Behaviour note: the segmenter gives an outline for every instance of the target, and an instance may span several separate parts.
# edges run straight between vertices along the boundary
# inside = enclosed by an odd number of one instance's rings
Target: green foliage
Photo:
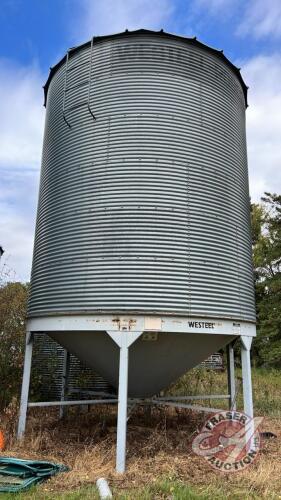
[[[259,205],[255,204],[252,205],[252,226],[253,248],[253,259],[255,271],[256,301],[257,305],[258,335],[254,343],[254,353],[259,364],[281,368],[281,254],[281,195],[265,193],[265,197],[261,198],[263,203]]]
[[[254,404],[256,414],[271,417],[281,417],[281,383],[280,370],[272,368],[262,368],[252,368]],[[168,388],[165,392],[165,395],[180,396],[187,396],[205,394],[227,394],[227,374],[226,370],[222,371],[208,370],[197,367],[189,371]],[[236,368],[236,385],[237,395],[236,400],[238,409],[243,410],[242,369]],[[205,400],[201,400],[191,401],[191,404],[205,405],[217,408],[228,409],[228,400],[220,399]]]
[[[1,343],[0,356],[0,408],[6,406],[14,396],[19,394],[22,372],[24,355],[25,337],[25,320],[28,289],[27,285],[20,283],[9,283],[0,288],[0,339]]]

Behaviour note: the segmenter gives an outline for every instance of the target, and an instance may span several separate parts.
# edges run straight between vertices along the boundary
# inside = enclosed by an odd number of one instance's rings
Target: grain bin
[[[72,49],[51,71],[45,87],[46,119],[40,189],[28,316],[28,331],[45,331],[114,386],[118,387],[119,348],[131,346],[128,381],[129,396],[144,397],[155,395],[183,373],[239,336],[249,339],[255,334],[255,315],[251,253],[250,216],[245,126],[245,109],[247,105],[247,88],[238,69],[220,52],[192,39],[159,32],[140,30],[95,38],[88,43]]]

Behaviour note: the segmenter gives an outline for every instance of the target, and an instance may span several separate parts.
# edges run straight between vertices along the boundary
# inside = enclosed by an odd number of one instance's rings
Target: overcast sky
[[[0,19],[0,159],[1,184],[0,197],[0,243],[5,250],[1,266],[14,279],[29,280],[31,263],[39,177],[44,115],[42,86],[46,81],[49,69],[62,57],[68,48],[88,40],[93,36],[140,28],[159,29],[187,36],[196,36],[200,41],[219,49],[223,49],[227,57],[242,69],[242,75],[249,88],[249,107],[247,111],[247,128],[251,199],[257,202],[264,191],[281,192],[281,24],[281,0],[66,0],[1,0]]]

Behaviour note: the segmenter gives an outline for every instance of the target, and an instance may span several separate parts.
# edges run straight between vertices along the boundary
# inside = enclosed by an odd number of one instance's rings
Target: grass
[[[253,392],[255,413],[259,415],[281,418],[281,374],[279,370],[271,370],[252,368]],[[182,395],[215,394],[227,394],[227,376],[225,372],[208,371],[195,368],[179,379],[179,381],[167,390],[165,394]],[[242,375],[241,370],[237,369],[236,374],[237,398],[237,404],[239,408],[243,408],[242,381]],[[227,408],[225,400],[205,400],[205,405],[220,408]],[[204,404],[204,400],[196,402],[199,404]]]
[[[123,495],[117,494],[116,499],[125,500],[147,500],[164,498],[171,500],[226,500],[224,499],[239,500],[257,499],[260,497],[249,496],[249,492],[246,488],[235,493],[235,491],[227,493],[224,487],[213,487],[212,485],[200,487],[193,486],[189,486],[178,480],[166,479],[161,479],[163,480],[156,481],[155,484],[140,489],[134,493],[133,490],[129,490]]]
[[[116,486],[112,488],[113,498],[117,500],[154,500],[158,499],[177,500],[243,500],[260,500],[260,496],[250,492],[247,487],[234,489],[230,491],[226,491],[225,486],[221,485],[189,486],[183,482],[176,479],[163,477],[146,486],[131,488],[124,488],[124,491]],[[45,489],[34,488],[24,493],[18,494],[2,494],[0,499],[7,500],[52,500],[55,498],[57,500],[96,500],[100,499],[96,487],[92,486],[87,487],[82,487],[75,491],[56,492],[52,491],[42,491]],[[279,494],[266,496],[266,498],[280,498]]]
[[[227,476],[211,469],[205,461],[192,453],[191,446],[192,438],[202,426],[206,416],[187,410],[177,410],[170,408],[153,408],[151,413],[140,407],[132,415],[128,424],[127,472],[123,477],[115,474],[116,408],[110,407],[93,408],[88,414],[79,414],[79,408],[73,409],[64,422],[58,421],[57,410],[35,409],[30,410],[26,437],[24,443],[18,443],[14,438],[17,415],[17,405],[11,404],[2,417],[1,424],[7,438],[7,448],[3,454],[16,457],[49,460],[67,464],[71,468],[70,472],[60,474],[34,489],[17,496],[2,494],[1,499],[60,500],[93,499],[98,498],[95,484],[97,477],[106,477],[114,494],[114,498],[128,500],[165,499],[169,500],[186,499],[218,500],[275,499],[281,499],[281,381],[280,372],[253,369],[253,380],[256,414],[265,415],[263,430],[269,430],[275,433],[279,438],[264,442],[260,455],[255,464],[245,471]],[[175,394],[226,393],[226,374],[195,369],[180,379],[168,392]],[[219,399],[211,404],[219,407],[227,404]],[[241,390],[238,386],[238,406],[241,406]]]
[[[57,493],[45,491],[43,486],[40,487],[35,487],[25,492],[19,494],[5,493],[1,493],[1,500],[51,500],[55,499],[64,500],[98,500],[99,496],[96,487],[83,487],[76,491],[72,492],[67,492]]]

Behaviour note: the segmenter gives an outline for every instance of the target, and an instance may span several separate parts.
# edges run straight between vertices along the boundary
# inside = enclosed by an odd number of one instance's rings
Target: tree
[[[257,326],[258,333],[257,338],[254,344],[254,350],[260,363],[270,366],[281,367],[281,195],[266,193],[260,205],[256,204],[252,205],[253,258],[255,271],[255,280],[257,311]]]
[[[1,344],[0,355],[0,408],[6,406],[11,400],[13,396],[18,396],[20,389],[22,374],[25,344],[25,321],[28,289],[28,285],[20,283],[9,283],[0,287],[0,340]]]

